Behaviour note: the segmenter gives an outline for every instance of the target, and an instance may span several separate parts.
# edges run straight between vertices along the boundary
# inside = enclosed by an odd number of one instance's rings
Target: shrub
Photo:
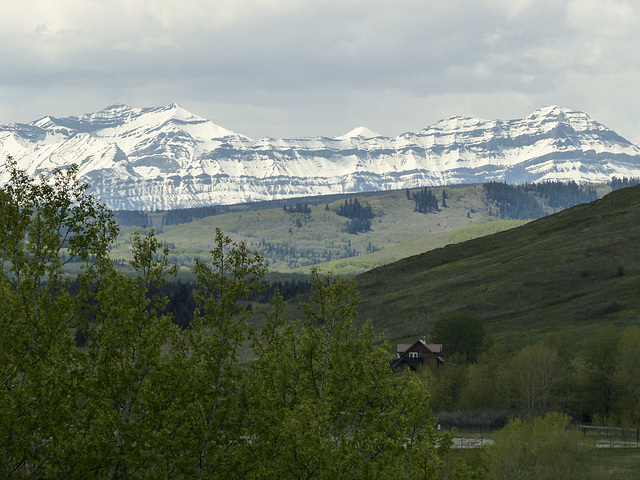
[[[487,449],[488,477],[495,480],[544,480],[548,479],[583,480],[593,476],[590,470],[590,462],[586,461],[590,451],[579,432],[570,429],[568,416],[553,412],[544,417],[535,417],[523,420],[514,418],[494,436],[495,443]]]

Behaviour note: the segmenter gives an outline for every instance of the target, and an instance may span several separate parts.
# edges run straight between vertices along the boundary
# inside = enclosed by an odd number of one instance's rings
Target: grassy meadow
[[[269,263],[269,271],[299,273],[307,273],[312,263],[341,275],[352,275],[436,248],[505,230],[526,223],[521,220],[501,220],[489,215],[481,185],[446,187],[448,206],[429,214],[415,213],[413,200],[409,200],[405,190],[355,196],[360,202],[371,206],[375,216],[371,222],[371,231],[355,235],[346,233],[347,218],[337,215],[335,211],[344,200],[318,201],[313,199],[291,200],[288,205],[293,206],[298,202],[307,203],[312,213],[286,213],[282,207],[222,214],[179,225],[163,226],[154,229],[160,240],[171,246],[171,261],[186,267],[191,266],[194,258],[204,258],[212,247],[215,229],[219,228],[235,240],[246,242],[250,248],[260,251]],[[121,235],[112,252],[113,259],[128,259],[133,232],[144,230],[136,227],[122,227]],[[441,199],[443,188],[433,188],[434,193]],[[271,251],[280,249],[288,252],[283,255]]]

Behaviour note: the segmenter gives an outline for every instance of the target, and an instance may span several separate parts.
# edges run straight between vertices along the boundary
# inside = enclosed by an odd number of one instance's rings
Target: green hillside
[[[265,208],[263,204],[237,206],[232,212],[210,216],[178,225],[162,225],[162,219],[172,212],[149,215],[152,223],[160,224],[156,229],[159,238],[171,248],[171,261],[187,268],[192,266],[194,257],[205,257],[212,246],[216,227],[237,241],[244,241],[251,248],[260,252],[270,264],[270,271],[306,273],[313,264],[342,275],[355,274],[436,248],[504,230],[526,223],[526,219],[516,220],[499,216],[495,202],[488,201],[482,184],[428,189],[439,202],[439,209],[427,214],[415,212],[416,202],[410,197],[421,190],[402,190],[349,196],[372,210],[371,231],[354,234],[347,233],[348,218],[338,215],[337,210],[347,201],[345,196],[302,199],[280,201],[275,208]],[[130,239],[133,232],[144,229],[136,227],[124,227],[112,254],[114,258],[127,259],[129,255]],[[599,195],[608,190],[609,186],[599,186]],[[182,218],[190,218],[189,211],[179,212]],[[443,191],[446,197],[446,207],[442,203]],[[294,212],[298,206],[306,213]],[[547,213],[554,211],[546,206]]]
[[[579,342],[597,327],[605,323],[622,327],[639,323],[640,314],[640,186],[616,191],[595,202],[578,206],[510,230],[433,250],[363,273],[357,277],[361,296],[360,317],[372,319],[377,329],[388,331],[391,341],[414,339],[428,334],[431,324],[437,319],[455,311],[468,310],[475,312],[484,320],[487,329],[496,341],[504,342],[511,348],[519,348],[559,329],[567,329]]]
[[[512,227],[524,222],[505,222],[489,215],[484,200],[482,186],[447,188],[449,206],[431,214],[414,212],[414,202],[408,199],[405,190],[352,197],[371,207],[375,217],[371,220],[371,231],[355,235],[347,233],[346,226],[349,219],[335,213],[345,198],[321,203],[313,199],[294,199],[287,204],[293,208],[298,202],[308,207],[310,213],[288,213],[282,207],[225,213],[178,225],[156,227],[157,236],[171,247],[173,261],[189,268],[194,257],[204,257],[212,246],[215,228],[219,228],[235,240],[246,242],[251,249],[258,250],[268,260],[271,271],[288,271],[307,272],[310,265],[319,264],[341,274],[359,273],[371,268],[450,243],[459,238],[470,238]],[[123,227],[119,242],[113,252],[114,258],[128,258],[129,239],[133,231],[143,230],[135,227]],[[432,189],[439,196],[443,189]]]

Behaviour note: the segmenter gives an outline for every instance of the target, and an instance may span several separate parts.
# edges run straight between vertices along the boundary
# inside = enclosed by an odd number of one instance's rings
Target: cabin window
[[[418,353],[416,352],[409,352],[409,358],[412,359],[417,359],[418,357]]]

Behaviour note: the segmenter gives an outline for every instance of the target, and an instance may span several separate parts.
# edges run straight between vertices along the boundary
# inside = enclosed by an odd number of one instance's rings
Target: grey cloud
[[[623,83],[625,78],[637,77],[640,42],[624,28],[619,34],[611,27],[622,14],[635,15],[638,9],[616,0],[616,12],[608,14],[605,28],[593,30],[604,4],[601,0],[567,1],[490,1],[460,0],[448,2],[401,0],[396,2],[352,0],[348,2],[291,0],[272,3],[244,0],[215,2],[193,1],[160,3],[148,12],[121,2],[121,12],[101,6],[96,10],[75,8],[81,1],[67,0],[61,18],[37,17],[22,34],[8,28],[14,40],[3,39],[0,55],[9,67],[0,71],[0,98],[8,105],[0,109],[0,124],[17,119],[7,117],[21,105],[35,111],[39,98],[43,108],[34,118],[47,114],[58,115],[74,102],[78,104],[78,115],[103,98],[107,104],[121,102],[142,106],[147,102],[178,102],[196,107],[194,113],[210,117],[229,128],[246,127],[250,136],[289,134],[328,134],[313,129],[339,129],[365,124],[378,131],[396,121],[396,130],[408,129],[408,121],[421,121],[416,129],[438,119],[422,112],[441,112],[450,104],[449,115],[475,113],[482,107],[491,111],[479,115],[504,117],[540,102],[594,106],[589,113],[596,118],[606,103],[620,103],[622,92],[606,91],[606,82]],[[640,108],[639,96],[624,88],[626,103]],[[495,98],[512,105],[493,107]],[[415,109],[402,116],[401,108]],[[618,73],[604,78],[603,71]],[[54,91],[58,99],[45,98]]]

